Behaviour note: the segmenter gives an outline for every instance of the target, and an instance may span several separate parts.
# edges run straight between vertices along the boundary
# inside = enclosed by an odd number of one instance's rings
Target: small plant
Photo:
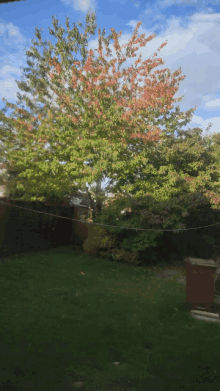
[[[95,255],[99,255],[104,258],[108,258],[119,261],[122,261],[135,264],[139,263],[138,258],[138,252],[134,251],[130,251],[119,247],[119,243],[114,235],[110,233],[106,233],[105,229],[99,229],[99,237],[94,240],[87,238],[84,242],[83,247],[84,251],[88,254]]]
[[[140,263],[139,262],[138,257],[138,252],[131,252],[127,250],[123,249],[119,249],[117,248],[112,251],[112,256],[114,260],[121,260],[127,263],[136,264]]]
[[[108,249],[114,247],[116,240],[116,238],[111,234],[106,234],[106,231],[102,229],[98,228],[98,237],[95,238],[95,240],[89,237],[84,241],[83,246],[84,251],[88,254],[91,254],[96,255],[99,253],[100,249]]]

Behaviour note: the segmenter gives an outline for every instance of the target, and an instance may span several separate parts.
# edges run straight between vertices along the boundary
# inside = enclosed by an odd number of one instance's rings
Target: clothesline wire
[[[172,229],[168,230],[160,229],[157,230],[153,229],[143,229],[132,227],[126,227],[109,225],[98,223],[90,222],[90,221],[74,219],[67,217],[56,215],[44,212],[38,211],[31,209],[25,208],[17,205],[13,205],[9,203],[2,201],[0,201],[0,203],[8,205],[31,211],[32,212],[40,213],[65,219],[70,219],[68,220],[76,221],[88,224],[92,224],[96,225],[107,226],[111,227],[129,229],[133,229],[137,231],[139,230],[148,231],[178,231],[187,230],[198,229],[213,226],[220,224],[220,223],[217,223],[201,227],[181,229]]]

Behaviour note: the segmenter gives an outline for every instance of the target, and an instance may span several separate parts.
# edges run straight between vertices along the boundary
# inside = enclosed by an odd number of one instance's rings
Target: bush
[[[98,239],[96,236],[96,240],[94,240],[90,237],[89,237],[84,241],[83,246],[84,251],[88,254],[97,255],[99,254],[100,249],[108,249],[114,247],[116,243],[116,238],[112,235],[108,233],[107,234],[105,230],[98,228],[97,229],[99,232]]]
[[[158,262],[165,259],[172,263],[171,256],[172,252],[175,260],[178,256],[181,260],[186,256],[194,256],[208,259],[214,251],[220,254],[219,225],[195,229],[197,227],[212,224],[219,221],[220,211],[212,211],[209,204],[205,198],[201,196],[205,205],[197,205],[196,201],[193,204],[193,198],[188,206],[187,202],[179,202],[180,198],[177,197],[165,202],[160,202],[148,195],[141,197],[127,198],[120,194],[116,199],[108,201],[108,205],[104,207],[100,214],[96,216],[94,222],[110,225],[106,228],[107,234],[111,233],[115,235],[116,243],[115,247],[102,256],[120,258],[128,254],[136,254],[135,257],[146,264]],[[137,227],[143,230],[136,230],[132,227]],[[195,200],[199,197],[195,193]],[[177,231],[173,231],[176,227]],[[185,209],[188,209],[187,214]]]
[[[116,248],[114,249],[110,249],[106,251],[100,251],[99,254],[102,257],[111,260],[123,261],[125,263],[135,264],[135,265],[139,264],[139,256],[138,252],[131,252],[124,249]]]
[[[105,230],[101,228],[98,228],[99,232],[99,236],[95,241],[90,238],[88,238],[84,241],[83,248],[86,253],[90,255],[94,255],[98,256],[98,255],[104,258],[120,261],[123,261],[128,263],[137,264],[139,263],[138,257],[139,253],[126,250],[122,248],[118,247],[118,245],[116,237]]]
[[[151,230],[146,231],[133,229],[133,227],[152,229],[160,228],[161,223],[159,214],[157,215],[150,211],[150,205],[147,209],[143,202],[133,199],[129,199],[121,195],[113,200],[109,200],[109,205],[102,210],[100,214],[96,216],[94,222],[111,225],[106,230],[110,235],[110,233],[114,234],[119,248],[126,250],[132,253],[137,253],[148,248],[156,247],[164,233]],[[123,210],[124,214],[121,213]]]
[[[117,248],[112,250],[112,256],[114,260],[123,261],[127,263],[136,264],[140,263],[139,262],[139,253],[134,251],[134,252],[129,251],[124,249],[119,249]]]

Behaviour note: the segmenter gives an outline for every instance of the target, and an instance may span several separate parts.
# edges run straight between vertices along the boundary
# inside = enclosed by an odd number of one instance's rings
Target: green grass
[[[220,350],[220,325],[216,323],[208,323],[193,318],[185,304],[185,286],[178,283],[174,277],[170,280],[156,279],[155,275],[161,268],[146,267],[138,268],[136,266],[103,260],[60,249],[54,249],[47,252],[14,256],[0,263],[0,390],[35,390],[75,390],[74,382],[82,382],[81,390],[173,391],[180,390],[206,391],[219,390],[220,380],[219,354]]]

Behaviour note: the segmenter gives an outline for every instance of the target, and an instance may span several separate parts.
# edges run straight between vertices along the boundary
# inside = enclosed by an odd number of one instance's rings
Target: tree
[[[126,53],[122,55],[117,34],[111,29],[118,60],[118,70],[115,66],[116,58],[109,63],[104,59],[102,41],[108,46],[111,35],[107,40],[99,35],[99,57],[95,61],[92,50],[84,64],[75,61],[73,66],[69,68],[68,91],[63,87],[68,77],[64,66],[65,55],[58,60],[59,51],[52,59],[50,50],[44,52],[44,67],[45,77],[37,79],[33,69],[32,83],[35,87],[35,95],[45,106],[40,109],[32,110],[31,115],[24,110],[17,109],[18,118],[7,119],[2,115],[3,122],[8,123],[18,131],[16,138],[26,150],[15,152],[11,150],[8,154],[10,164],[22,171],[13,183],[14,191],[20,191],[20,196],[42,200],[49,196],[62,197],[74,190],[74,180],[83,187],[86,182],[91,183],[99,178],[102,173],[116,181],[114,190],[127,193],[130,197],[119,198],[111,203],[111,206],[93,214],[93,218],[98,222],[116,225],[115,231],[120,234],[119,246],[136,251],[155,245],[155,240],[162,233],[148,230],[169,228],[178,230],[184,227],[184,216],[189,210],[209,201],[214,209],[219,203],[219,158],[216,143],[214,152],[210,138],[203,142],[197,129],[181,139],[182,126],[187,124],[196,108],[182,114],[177,106],[174,113],[170,112],[173,103],[182,99],[173,99],[179,81],[183,80],[184,76],[179,77],[181,70],[172,73],[167,69],[155,72],[158,76],[150,74],[151,70],[164,62],[148,59],[137,69],[140,58],[136,61],[134,66],[120,72],[120,67],[127,57],[133,57],[136,50],[133,46],[140,42],[140,46],[144,46],[154,35],[145,39],[144,35],[136,39],[139,22],[127,47]],[[54,108],[43,100],[48,82],[51,89],[57,96],[58,108]],[[138,74],[145,77],[145,87],[138,87],[135,80]],[[131,235],[129,230],[120,227],[129,228],[137,227],[143,230]],[[121,216],[120,211],[128,206],[130,215]],[[52,146],[49,151],[42,150],[46,142],[50,142]],[[118,79],[124,76],[124,84],[121,89]],[[58,163],[65,159],[68,163],[63,167]],[[175,130],[179,132],[179,138],[174,139]],[[112,65],[113,76],[107,74]],[[162,132],[158,125],[166,125]],[[60,28],[57,35],[63,33]],[[107,56],[111,52],[107,48]],[[85,160],[90,161],[86,166]],[[110,232],[115,228],[109,227]]]
[[[178,106],[174,113],[169,114],[173,103],[182,99],[173,99],[178,84],[184,77],[177,78],[182,70],[175,71],[172,76],[168,69],[157,71],[158,77],[149,74],[153,68],[163,63],[161,59],[157,61],[148,59],[137,69],[140,58],[135,62],[135,66],[119,72],[120,67],[127,57],[134,57],[134,52],[138,49],[131,46],[138,43],[143,46],[156,35],[149,36],[146,40],[144,34],[136,40],[139,22],[131,39],[127,46],[126,54],[122,55],[117,35],[112,28],[112,34],[106,40],[103,35],[99,37],[99,59],[93,60],[92,50],[80,70],[76,67],[81,63],[75,61],[74,66],[70,68],[69,87],[68,91],[63,87],[67,73],[63,69],[67,57],[59,45],[54,57],[51,57],[51,49],[44,52],[43,78],[36,79],[36,71],[32,70],[33,76],[28,76],[35,88],[35,95],[44,104],[44,108],[34,110],[33,104],[29,101],[33,114],[29,114],[24,110],[17,109],[18,119],[3,119],[15,126],[19,133],[18,137],[26,148],[25,154],[26,162],[23,157],[24,153],[9,153],[10,162],[23,171],[13,184],[16,191],[21,191],[33,199],[44,199],[48,194],[62,197],[67,193],[72,191],[74,186],[70,182],[70,177],[83,186],[86,182],[91,183],[99,178],[101,173],[118,180],[115,189],[129,192],[137,198],[149,193],[158,202],[167,202],[175,195],[183,190],[188,180],[184,172],[180,180],[171,164],[167,163],[167,157],[162,153],[172,140],[167,137],[168,133],[174,134],[174,130],[187,124],[196,108],[181,114]],[[102,41],[107,47],[112,36],[114,40],[119,64],[117,72],[115,67],[116,59],[109,63],[104,59]],[[58,108],[53,110],[42,97],[46,94],[46,77],[49,71],[50,87],[58,97]],[[138,87],[134,80],[138,74],[145,77],[145,87]],[[55,157],[52,150],[45,152],[41,149],[46,141],[50,141],[56,152]],[[124,86],[120,89],[118,80],[122,75],[125,80]],[[64,159],[68,161],[64,168],[60,166],[59,161]],[[144,177],[137,181],[137,174],[140,170]],[[57,29],[57,36],[63,36],[63,29]],[[107,76],[111,65],[113,69],[113,76]],[[167,126],[164,132],[157,126],[161,124]],[[87,157],[92,162],[85,166],[84,162]],[[31,53],[40,58],[35,49]],[[61,62],[58,61],[59,49],[61,53]],[[177,188],[172,185],[179,180]],[[38,37],[41,42],[41,37],[38,31]],[[166,44],[163,42],[159,50]],[[107,56],[111,52],[107,48]],[[49,162],[45,165],[46,157]],[[35,142],[36,148],[32,148]],[[155,149],[158,153],[155,157]]]
[[[46,115],[45,108],[49,108],[53,107],[56,111],[58,107],[54,98],[51,94],[50,83],[45,67],[46,62],[45,57],[40,55],[35,48],[31,47],[26,56],[37,60],[37,71],[33,61],[28,60],[27,63],[30,68],[23,68],[26,73],[26,77],[27,81],[16,82],[20,90],[29,93],[29,97],[26,95],[21,96],[19,92],[18,97],[18,105],[24,108],[21,102],[25,102],[31,113],[37,112],[44,116]],[[66,18],[66,24],[68,32],[67,40],[63,40],[63,28],[58,28],[58,23],[56,18],[52,17],[53,21],[54,30],[50,29],[50,34],[55,36],[58,40],[56,47],[56,49],[48,42],[50,49],[54,48],[56,55],[60,54],[62,59],[61,63],[65,68],[65,72],[69,72],[69,70],[76,59],[73,59],[72,52],[74,50],[76,54],[81,44],[81,49],[80,51],[83,58],[82,63],[84,64],[88,54],[86,47],[88,44],[88,33],[94,35],[96,26],[95,21],[95,13],[93,14],[88,13],[86,16],[86,24],[85,33],[80,35],[79,31],[74,22],[74,28],[70,31],[69,22],[69,18]],[[8,170],[7,179],[9,181],[18,176],[22,171],[12,166],[12,162],[7,159],[10,150],[25,151],[24,145],[18,137],[16,136],[18,132],[12,127],[10,123],[5,116],[4,119],[1,130],[1,137],[0,154],[3,162],[7,164]],[[34,41],[34,46],[43,46],[39,29],[35,29],[35,34],[39,41],[39,42]],[[40,97],[36,93],[37,85],[38,85],[42,88]],[[6,102],[6,107],[10,107],[16,109],[15,105]],[[14,196],[21,196],[21,192],[15,191]],[[25,114],[23,114],[21,119],[26,119]],[[43,76],[44,83],[39,79]],[[77,24],[82,27],[82,25],[79,21]],[[41,109],[39,103],[44,105]],[[66,48],[63,52],[61,48]],[[7,112],[5,108],[2,112]],[[9,175],[12,171],[14,175]]]
[[[146,124],[143,120],[143,116],[154,123],[154,119],[164,112],[164,107],[169,108],[176,90],[175,84],[184,77],[176,78],[181,71],[176,71],[170,80],[166,82],[171,75],[169,70],[156,71],[163,74],[158,81],[154,75],[144,88],[138,88],[142,95],[137,99],[137,87],[134,83],[135,77],[139,71],[143,69],[143,75],[149,74],[152,69],[162,63],[161,59],[157,61],[147,60],[138,70],[131,66],[127,71],[123,70],[122,75],[128,78],[128,82],[120,92],[118,80],[121,75],[119,71],[112,77],[106,78],[107,71],[112,64],[114,73],[116,60],[111,61],[110,66],[104,59],[102,52],[102,38],[107,46],[111,37],[104,39],[104,34],[99,39],[99,49],[100,57],[93,63],[90,56],[85,63],[86,76],[82,76],[82,70],[77,72],[76,67],[72,67],[72,81],[67,93],[62,87],[63,83],[58,81],[63,75],[61,66],[65,65],[66,57],[62,51],[63,62],[59,63],[57,58],[58,52],[51,60],[51,48],[44,53],[43,79],[36,80],[36,71],[32,70],[33,75],[28,77],[35,86],[35,96],[39,96],[40,101],[45,103],[44,108],[36,110],[37,116],[33,117],[24,110],[18,109],[19,119],[10,122],[16,124],[19,135],[26,147],[25,156],[26,160],[21,160],[21,154],[10,152],[10,161],[23,169],[23,173],[19,175],[20,183],[16,182],[16,190],[25,189],[25,197],[34,193],[33,199],[37,198],[36,194],[39,189],[39,182],[42,189],[40,198],[42,201],[46,194],[61,196],[70,189],[69,178],[74,171],[76,180],[79,180],[81,185],[87,181],[90,183],[100,177],[100,169],[105,175],[113,174],[117,165],[119,172],[128,162],[123,160],[123,155],[127,150],[128,141],[134,144],[141,138],[145,146],[159,139],[160,128],[153,126],[146,133]],[[53,112],[41,95],[46,94],[45,85],[45,73],[50,70],[49,66],[55,67],[57,72],[50,72],[51,84],[51,89],[57,93],[59,108]],[[51,151],[42,154],[42,145],[34,152],[33,143],[44,143],[53,139],[53,146],[56,146],[56,159],[52,159]],[[136,48],[129,47],[140,41],[142,47],[148,41],[154,38],[154,34],[145,40],[143,35],[135,41],[138,25],[135,33],[127,47],[126,55],[132,57]],[[130,174],[143,160],[148,161],[146,148],[141,155],[133,158],[132,165],[124,171],[124,175]],[[82,115],[78,115],[74,107],[85,109],[85,97],[91,100]],[[68,157],[70,161],[63,167],[59,166],[57,155],[61,158]],[[82,162],[87,156],[93,163],[84,169]],[[96,75],[100,81],[101,87],[99,88],[91,81]],[[64,148],[71,138],[73,145],[71,152]],[[116,50],[119,46],[116,33],[112,33]],[[120,56],[118,69],[125,60],[127,56]],[[42,180],[42,176],[50,176],[50,183]],[[79,79],[82,83],[83,91],[76,84]],[[104,137],[103,127],[109,132],[108,137]],[[35,49],[28,53],[34,55],[39,58]],[[123,115],[125,105],[131,109]],[[34,105],[26,99],[34,113]],[[49,164],[45,166],[45,157],[49,157]],[[53,181],[51,177],[56,170],[56,176]],[[41,123],[37,128],[36,121],[40,119]],[[63,30],[59,29],[58,36],[63,34]],[[104,91],[108,93],[104,97],[100,95]],[[65,118],[61,109],[65,109],[66,113]],[[75,88],[74,102],[71,100]],[[65,137],[63,134],[65,126],[67,130]],[[136,67],[140,61],[140,57],[135,63]],[[99,66],[96,71],[92,64]],[[38,165],[40,154],[43,158]],[[63,183],[60,189],[60,176]],[[117,50],[117,55],[119,58],[121,52]],[[39,30],[37,35],[41,42]],[[164,42],[159,50],[166,44]],[[103,84],[103,80],[109,80]],[[131,90],[127,87],[131,84]],[[108,92],[112,89],[112,95]],[[135,125],[135,133],[132,132]],[[66,137],[69,133],[72,137]],[[35,155],[35,163],[32,163]],[[157,120],[158,124],[163,121]],[[36,174],[36,163],[38,168]],[[62,135],[59,133],[62,128]],[[190,115],[189,111],[186,116]]]

